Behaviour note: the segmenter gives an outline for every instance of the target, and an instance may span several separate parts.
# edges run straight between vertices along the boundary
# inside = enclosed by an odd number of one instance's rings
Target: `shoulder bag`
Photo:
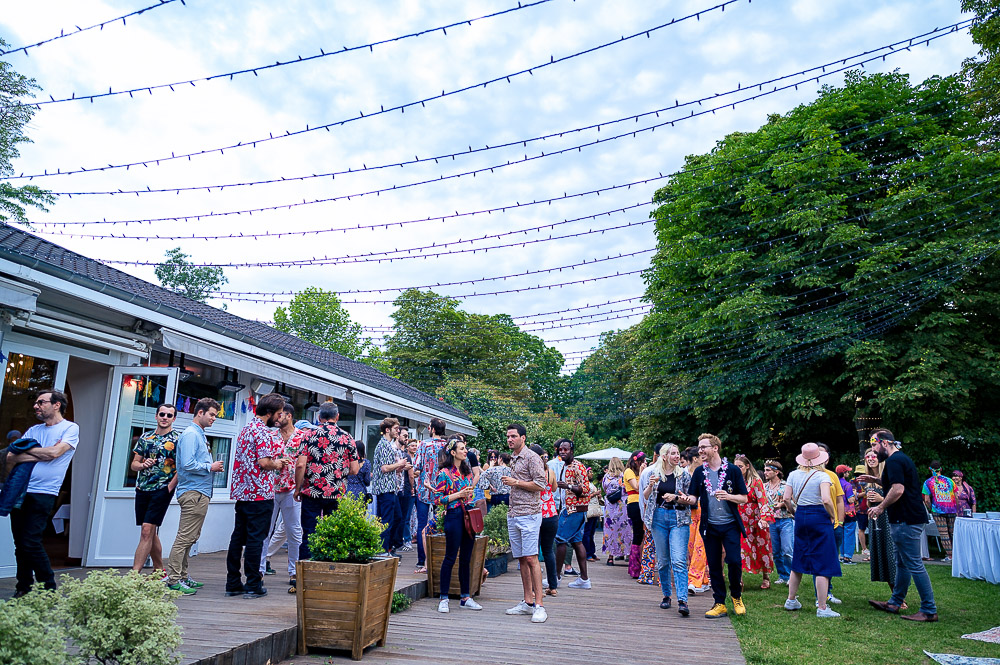
[[[468,508],[462,503],[465,529],[471,538],[475,539],[477,535],[482,533],[484,529],[484,524],[482,512],[479,507]]]
[[[807,477],[805,481],[800,489],[796,494],[791,504],[789,511],[793,516],[795,515],[797,508],[798,501],[802,493],[806,487],[809,481],[818,471],[814,470]]]

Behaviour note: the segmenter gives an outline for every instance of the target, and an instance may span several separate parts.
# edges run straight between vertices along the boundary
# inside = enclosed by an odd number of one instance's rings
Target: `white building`
[[[331,399],[340,407],[339,425],[372,447],[378,439],[378,422],[393,415],[416,436],[422,436],[431,417],[444,418],[450,431],[477,434],[466,413],[379,371],[266,326],[189,299],[11,227],[0,224],[0,363],[4,377],[0,404],[0,447],[11,430],[24,431],[36,422],[31,406],[37,391],[54,388],[66,392],[71,402],[66,416],[80,425],[81,439],[59,497],[53,527],[44,540],[54,566],[130,566],[139,535],[134,518],[134,473],[129,470],[133,440],[143,431],[155,428],[154,408],[165,401],[178,405],[177,429],[190,425],[192,405],[201,397],[211,397],[223,404],[223,412],[207,434],[217,459],[226,460],[226,473],[217,475],[216,493],[198,547],[200,553],[226,549],[234,519],[228,488],[235,436],[252,415],[254,398],[273,389],[289,397],[299,417],[313,420],[319,403]],[[13,545],[8,518],[0,518],[0,577],[14,575]],[[160,531],[165,549],[170,549],[180,509],[173,504]]]

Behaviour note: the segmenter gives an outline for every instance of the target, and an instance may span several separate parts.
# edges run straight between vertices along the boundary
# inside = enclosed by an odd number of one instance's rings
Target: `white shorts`
[[[511,549],[514,558],[519,558],[539,555],[539,532],[542,520],[541,512],[533,515],[513,517],[508,515],[507,519]]]

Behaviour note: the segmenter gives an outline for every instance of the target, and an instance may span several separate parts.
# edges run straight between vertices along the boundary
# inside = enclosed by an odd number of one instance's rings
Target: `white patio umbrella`
[[[609,460],[614,457],[617,457],[623,461],[627,461],[633,452],[615,447],[605,449],[574,456],[576,459],[589,460]]]

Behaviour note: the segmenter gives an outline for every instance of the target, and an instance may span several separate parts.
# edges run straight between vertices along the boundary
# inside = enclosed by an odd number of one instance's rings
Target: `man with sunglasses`
[[[151,558],[154,570],[163,571],[162,546],[157,532],[161,525],[177,485],[176,451],[179,435],[173,428],[177,410],[173,404],[160,404],[155,412],[156,426],[154,431],[144,433],[135,444],[130,469],[137,473],[135,507],[136,525],[141,527],[140,538],[135,554],[132,569],[138,572],[144,567],[147,557]]]
[[[30,592],[35,582],[43,584],[45,589],[56,589],[55,576],[41,539],[53,512],[56,499],[79,441],[79,426],[64,417],[68,402],[67,396],[60,391],[48,390],[38,394],[33,405],[34,414],[40,422],[24,432],[24,439],[32,439],[40,445],[25,452],[8,456],[8,464],[34,463],[21,505],[10,512],[10,521],[15,550],[17,584],[14,599],[23,596]]]

